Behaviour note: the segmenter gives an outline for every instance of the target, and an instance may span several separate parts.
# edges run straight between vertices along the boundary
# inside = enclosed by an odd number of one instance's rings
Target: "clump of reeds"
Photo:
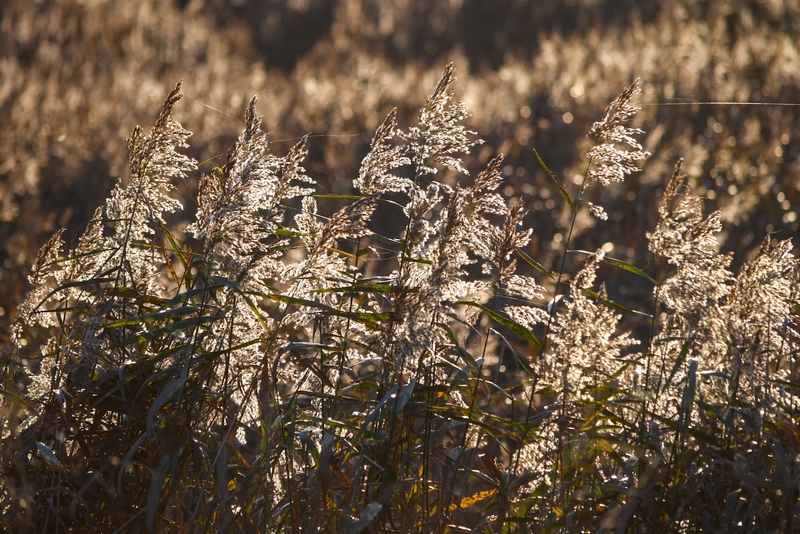
[[[225,164],[200,179],[195,222],[179,233],[163,217],[183,207],[169,195],[173,181],[191,173],[196,163],[179,152],[191,135],[172,117],[180,86],[171,93],[150,133],[135,129],[129,140],[130,178],[118,185],[68,252],[57,233],[39,254],[16,330],[18,367],[5,372],[1,461],[3,522],[8,529],[39,531],[391,532],[720,531],[797,528],[797,358],[800,269],[790,241],[766,242],[737,276],[717,249],[718,215],[702,216],[702,201],[689,191],[678,163],[658,209],[659,223],[647,237],[660,269],[650,274],[597,250],[576,275],[548,270],[525,251],[533,230],[521,228],[525,210],[519,198],[502,198],[501,155],[470,179],[462,157],[481,141],[463,125],[467,108],[453,99],[454,68],[450,64],[412,126],[402,129],[393,110],[377,130],[349,195],[315,195],[314,182],[303,169],[307,138],[281,156],[273,154],[252,100],[247,110],[245,129],[229,152]],[[638,81],[627,88],[593,127],[585,183],[574,197],[557,179],[555,184],[574,214],[585,208],[605,219],[603,208],[582,200],[587,185],[623,180],[649,156],[635,138],[641,131],[630,127]],[[653,300],[651,336],[640,340],[618,328],[621,314],[635,312],[611,300],[604,284],[595,284],[602,263],[653,282]],[[26,328],[48,328],[52,337],[38,352],[22,348]],[[377,216],[400,220],[395,235],[380,235],[370,229]]]

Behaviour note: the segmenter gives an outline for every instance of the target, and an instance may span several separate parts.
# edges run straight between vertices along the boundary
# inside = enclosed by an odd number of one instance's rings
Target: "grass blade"
[[[536,149],[533,149],[534,152],[540,165],[556,185],[560,192],[562,196],[568,204],[570,208],[573,212],[577,212],[577,209],[575,205],[564,187],[557,179],[550,169],[546,165]]]
[[[469,301],[458,301],[457,304],[472,306],[480,309],[496,322],[509,329],[534,345],[538,348],[542,348],[541,342],[536,337],[530,330],[508,318],[503,316],[481,304]]]
[[[646,279],[655,285],[658,283],[642,270],[623,261],[618,259],[612,258],[608,256],[604,256],[602,261],[637,275]],[[590,255],[594,254],[594,253],[582,250],[570,250],[569,253],[576,253]]]

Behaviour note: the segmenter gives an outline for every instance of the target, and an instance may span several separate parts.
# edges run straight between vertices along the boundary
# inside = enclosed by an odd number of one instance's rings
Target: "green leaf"
[[[692,409],[694,402],[696,391],[697,359],[689,359],[689,369],[687,379],[687,384],[683,392],[679,414],[679,435],[682,442],[691,418]]]
[[[545,267],[538,262],[530,256],[520,248],[515,249],[519,255],[528,263],[543,274],[552,280],[555,280],[555,276]]]
[[[458,301],[457,304],[467,305],[479,308],[481,310],[498,323],[514,332],[533,344],[538,348],[543,348],[540,342],[530,330],[508,318],[501,315],[478,303],[467,301]]]
[[[14,393],[4,388],[0,388],[0,396],[5,397],[8,401],[21,407],[25,409],[29,409],[27,403],[20,397]]]
[[[477,362],[469,352],[461,346],[455,334],[450,327],[450,326],[444,323],[437,323],[447,334],[451,342],[455,347],[462,360],[465,362],[472,372],[477,374],[479,370]]]
[[[348,195],[326,194],[313,194],[312,197],[316,199],[325,199],[342,200],[357,201],[366,197],[358,195]]]
[[[326,419],[325,423],[330,426],[351,431],[357,436],[362,436],[374,439],[380,441],[388,441],[387,437],[381,434],[366,429],[363,425],[359,428],[347,423],[332,419]],[[338,439],[342,439],[341,435]]]
[[[356,258],[360,258],[362,256],[367,255],[373,250],[369,247],[365,247],[358,250],[357,250],[355,254]]]
[[[312,291],[319,294],[334,293],[372,293],[387,294],[392,293],[395,289],[388,284],[374,284],[370,285],[366,284],[355,284],[355,285],[332,288],[325,288]]]
[[[599,293],[587,288],[583,288],[582,291],[593,298],[602,302],[610,307],[618,310],[619,311],[639,315],[650,318],[653,316],[644,312],[637,311],[615,302],[607,298],[601,298]]]
[[[109,328],[128,325],[149,323],[164,319],[175,317],[181,317],[200,312],[200,308],[192,306],[183,306],[171,309],[149,314],[126,318],[108,323],[103,326]]]
[[[264,341],[264,339],[259,337],[260,338],[255,338],[246,342],[234,345],[215,351],[206,352],[202,353],[202,358],[207,361],[210,362],[222,355],[229,354],[234,352]],[[180,349],[182,347],[176,347]]]
[[[533,370],[529,368],[529,364],[521,359],[517,353],[513,346],[507,338],[503,334],[498,334],[505,345],[507,350],[511,353],[515,361],[527,374],[532,376],[534,374]]]
[[[309,437],[308,432],[304,431],[299,432],[294,433],[306,446],[314,461],[315,468],[319,468],[320,454],[318,449],[316,445],[313,440]]]
[[[239,287],[237,283],[233,281],[229,280],[225,278],[214,276],[209,276],[210,280],[216,284],[228,287],[236,291],[239,291]]]
[[[268,421],[266,412],[264,410],[264,403],[258,402],[257,404],[259,412],[259,416],[261,431],[261,441],[259,447],[260,459],[265,458],[268,451],[269,435],[268,430],[270,427],[270,421]]]
[[[219,317],[209,316],[202,316],[182,320],[152,331],[140,333],[129,336],[119,343],[112,346],[112,348],[117,348],[129,345],[135,343],[158,338],[165,334],[168,334],[219,320]]]
[[[183,387],[186,381],[186,377],[179,377],[166,385],[160,392],[156,399],[150,407],[146,417],[146,431],[148,434],[155,424],[155,417],[158,411],[169,402],[172,397]]]
[[[279,228],[274,231],[274,235],[277,237],[298,237],[304,234],[295,230],[284,228]]]
[[[74,287],[112,282],[116,279],[113,278],[93,278],[93,279],[81,281],[72,282],[64,284],[49,292],[41,301],[42,304],[53,295],[57,292],[66,289]]]
[[[533,150],[540,164],[545,171],[555,183],[561,194],[568,204],[573,212],[577,212],[577,209],[565,188],[562,185],[556,178],[554,174],[549,169],[544,162],[537,151],[534,148]]]
[[[338,310],[330,306],[315,301],[283,295],[265,294],[264,297],[269,299],[287,303],[316,308],[329,314],[351,319],[362,323],[372,327],[377,328],[379,323],[388,323],[396,318],[394,313],[390,312],[346,312]]]
[[[383,407],[390,400],[394,398],[400,386],[395,385],[388,391],[365,418],[360,427],[362,432],[367,431],[369,424],[376,420],[380,414]]]
[[[185,270],[190,272],[191,267],[184,256],[183,252],[165,225],[162,224],[161,227],[163,232],[167,237],[170,243],[172,251],[176,256],[181,263]]]
[[[672,382],[679,369],[685,361],[688,354],[694,343],[695,336],[692,334],[686,339],[681,348],[681,350],[671,370],[670,374],[665,383],[664,388],[667,388]]]
[[[416,383],[416,379],[412,379],[410,383],[402,389],[396,398],[395,405],[395,414],[399,414],[404,408],[410,399],[415,387]]]
[[[386,244],[402,245],[404,241],[388,237],[387,237],[380,234],[374,233],[369,236],[379,242],[388,243]]]
[[[240,291],[239,292],[240,296],[244,299],[250,309],[256,317],[262,327],[265,331],[269,331],[270,329],[269,325],[261,312],[259,308],[250,296]]]
[[[149,373],[156,368],[158,364],[173,355],[182,351],[186,348],[183,344],[163,351],[135,366],[135,371],[131,373],[126,372],[119,382],[118,382],[107,392],[102,396],[96,399],[88,409],[93,410],[104,403],[109,398],[122,388],[124,384],[131,382],[138,377]],[[79,399],[83,398],[80,395]]]
[[[162,499],[162,494],[163,486],[169,470],[170,454],[165,454],[161,459],[158,466],[154,471],[150,482],[146,505],[146,526],[148,531],[154,531],[155,523],[159,505]]]
[[[197,295],[216,290],[224,286],[218,283],[214,283],[205,286],[192,289],[178,294],[170,299],[164,300],[162,302],[164,306],[168,305],[172,305],[185,303]]]
[[[105,294],[108,296],[128,298],[134,298],[138,296],[138,293],[134,289],[126,287],[110,287],[106,289]]]
[[[603,261],[607,263],[642,277],[654,284],[658,284],[655,280],[648,276],[644,271],[621,260],[613,258],[608,256],[604,256]],[[582,250],[571,250],[568,252],[590,255],[594,254],[594,253]]]

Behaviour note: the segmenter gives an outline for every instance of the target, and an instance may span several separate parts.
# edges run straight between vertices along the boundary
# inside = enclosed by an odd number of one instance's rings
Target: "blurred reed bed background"
[[[768,231],[787,236],[797,232],[800,142],[795,131],[800,107],[687,104],[693,102],[722,101],[799,103],[796,35],[800,8],[795,2],[717,0],[652,2],[579,0],[558,2],[448,0],[440,2],[406,0],[389,4],[360,0],[226,1],[185,1],[124,4],[94,0],[49,2],[8,0],[0,13],[0,109],[4,118],[0,150],[0,300],[3,336],[26,287],[26,276],[38,248],[62,225],[74,233],[126,171],[125,140],[131,125],[149,122],[169,89],[181,79],[186,95],[178,112],[187,129],[199,133],[190,150],[205,171],[218,164],[239,129],[249,95],[259,95],[266,130],[275,144],[310,133],[308,171],[329,193],[346,193],[375,128],[394,105],[401,120],[410,118],[448,60],[458,63],[461,94],[471,113],[467,121],[487,142],[470,157],[484,163],[496,152],[507,153],[503,169],[508,191],[531,205],[531,223],[537,234],[529,249],[548,265],[558,257],[569,214],[533,155],[534,147],[558,176],[569,183],[583,172],[587,131],[605,105],[636,76],[644,81],[639,120],[648,132],[642,144],[654,154],[643,173],[615,189],[596,193],[621,226],[599,230],[589,218],[576,221],[577,247],[589,250],[614,242],[613,255],[642,265],[646,248],[635,228],[654,227],[654,212],[644,209],[658,197],[662,179],[680,155],[694,187],[726,221],[722,250],[754,250]]]

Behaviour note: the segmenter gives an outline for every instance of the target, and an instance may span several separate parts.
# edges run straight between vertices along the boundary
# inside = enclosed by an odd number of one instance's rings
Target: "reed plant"
[[[524,228],[525,202],[502,196],[502,154],[471,176],[464,158],[481,140],[464,125],[468,109],[454,98],[451,63],[411,126],[401,127],[393,110],[377,129],[348,195],[320,194],[303,166],[309,139],[303,138],[282,156],[273,153],[253,99],[246,110],[245,127],[222,166],[199,179],[193,223],[183,229],[169,224],[169,214],[185,209],[170,193],[197,165],[183,153],[190,135],[173,117],[181,85],[172,90],[150,132],[136,128],[128,139],[130,171],[66,251],[60,231],[42,248],[32,268],[30,291],[14,328],[15,348],[3,373],[0,505],[3,525],[12,531],[187,532],[765,532],[798,530],[798,373],[800,269],[790,241],[768,238],[738,273],[730,271],[731,257],[718,252],[719,213],[703,214],[703,201],[691,192],[680,162],[666,181],[655,226],[646,234],[653,262],[637,267],[598,251],[571,250],[571,230],[579,213],[606,220],[605,209],[589,201],[594,191],[638,171],[648,157],[631,125],[639,80],[627,87],[591,129],[583,183],[574,191],[547,169],[545,153],[538,159],[573,215],[559,268],[551,271],[528,252],[533,229]],[[651,307],[637,310],[613,301],[598,278],[609,267],[652,286]],[[624,315],[648,319],[645,337],[621,328]],[[48,332],[48,341],[36,349],[26,342],[32,331]],[[570,274],[567,255],[585,255],[585,266]],[[372,228],[397,228],[392,235]]]

